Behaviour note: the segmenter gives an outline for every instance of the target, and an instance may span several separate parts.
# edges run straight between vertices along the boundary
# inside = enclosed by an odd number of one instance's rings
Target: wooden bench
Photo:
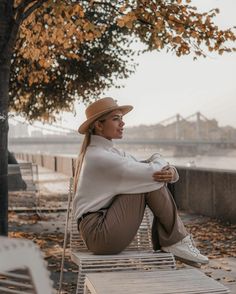
[[[147,272],[127,272],[105,273],[90,273],[86,275],[85,282],[84,294],[119,294],[123,293],[134,294],[187,294],[207,294],[214,293],[221,294],[230,293],[227,288],[213,279],[208,277],[203,273],[196,269],[182,269],[178,270],[168,270]]]

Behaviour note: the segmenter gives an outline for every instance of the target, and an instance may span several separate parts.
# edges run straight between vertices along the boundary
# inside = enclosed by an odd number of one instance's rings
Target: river
[[[147,158],[154,153],[158,152],[171,164],[179,166],[193,166],[206,168],[227,169],[232,170],[236,170],[236,150],[230,150],[222,149],[210,154],[204,155],[197,155],[185,157],[178,157],[174,156],[172,150],[162,149],[156,149],[156,147],[146,144],[141,145],[127,144],[115,144],[120,148],[130,153],[140,160]],[[44,153],[53,155],[72,156],[77,157],[77,153],[79,150],[80,146],[73,144],[46,144],[44,145],[34,145],[14,146],[10,146],[10,151],[16,152],[31,153]]]
[[[144,159],[149,157],[152,154],[156,152],[160,153],[169,163],[174,165],[181,166],[193,166],[207,168],[223,169],[232,170],[236,170],[236,150],[219,150],[213,153],[215,154],[199,155],[197,154],[193,156],[179,157],[174,156],[173,153],[168,150],[161,149],[157,150],[152,146],[139,146],[138,148],[134,145],[120,145],[121,148],[135,156],[140,159]]]

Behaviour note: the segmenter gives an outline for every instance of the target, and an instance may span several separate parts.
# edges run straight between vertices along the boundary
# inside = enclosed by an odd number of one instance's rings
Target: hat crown
[[[102,113],[105,111],[109,111],[109,110],[114,108],[115,107],[119,107],[117,103],[113,98],[107,97],[96,101],[87,107],[86,111],[86,115],[87,119],[88,119],[100,113]]]

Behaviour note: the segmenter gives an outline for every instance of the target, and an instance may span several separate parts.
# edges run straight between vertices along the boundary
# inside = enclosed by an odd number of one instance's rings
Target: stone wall
[[[180,179],[174,186],[174,195],[178,208],[191,212],[221,219],[232,223],[236,223],[236,171],[209,169],[179,167],[177,167],[180,175]]]
[[[177,167],[180,175],[180,179],[172,188],[175,200],[179,209],[220,219],[224,221],[228,221],[232,223],[236,223],[236,171],[209,169],[197,168]],[[71,157],[52,156],[41,154],[29,154],[15,153],[16,157],[21,160],[30,161],[54,171],[63,173],[72,176],[74,172],[74,168],[76,159]]]

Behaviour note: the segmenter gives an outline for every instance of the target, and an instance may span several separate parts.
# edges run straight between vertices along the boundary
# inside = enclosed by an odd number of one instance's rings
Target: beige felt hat
[[[95,121],[101,116],[109,112],[116,110],[120,110],[122,113],[124,115],[129,112],[133,109],[133,106],[129,105],[127,105],[119,106],[116,101],[113,98],[107,97],[96,101],[88,106],[85,112],[86,114],[87,120],[80,125],[79,130],[78,128],[79,133],[84,134],[88,131],[90,125]]]

